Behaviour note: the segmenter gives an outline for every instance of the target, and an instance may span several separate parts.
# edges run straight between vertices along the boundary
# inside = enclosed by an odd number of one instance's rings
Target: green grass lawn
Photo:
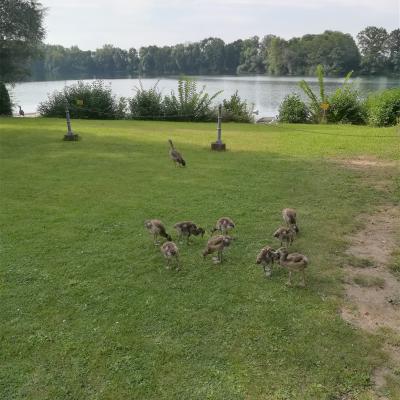
[[[345,235],[355,229],[355,216],[386,202],[400,200],[399,179],[393,182],[394,191],[384,193],[365,184],[360,173],[329,161],[333,158],[371,157],[388,160],[399,159],[400,137],[394,128],[295,125],[267,126],[224,124],[223,137],[230,151],[218,154],[208,150],[215,137],[216,124],[118,121],[73,121],[73,129],[83,137],[80,142],[62,142],[66,121],[57,119],[1,119],[1,221],[2,241],[0,295],[0,399],[290,399],[341,399],[346,392],[358,399],[367,399],[373,368],[384,362],[379,340],[353,328],[340,319],[338,310],[342,295],[340,267],[346,242]],[[225,263],[217,266],[200,256],[206,239],[195,238],[191,246],[180,244],[182,271],[166,270],[161,254],[142,225],[145,219],[160,218],[172,232],[173,223],[189,218],[209,230],[220,216],[229,216],[236,222],[235,241],[226,253]],[[272,278],[267,280],[255,262],[256,253],[266,244],[279,245],[271,235],[281,223],[281,208],[297,208],[301,233],[293,248],[309,256],[308,287],[287,288],[287,273],[275,266]],[[187,161],[187,168],[175,168],[168,157],[167,139],[171,137]]]

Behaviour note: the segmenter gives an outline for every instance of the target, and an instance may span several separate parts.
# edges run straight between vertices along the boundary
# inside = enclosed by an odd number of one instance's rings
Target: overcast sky
[[[197,41],[210,36],[219,37],[227,42],[256,35],[261,37],[267,34],[275,34],[287,39],[309,33],[320,33],[326,30],[338,30],[355,35],[365,27],[371,25],[384,27],[389,31],[400,27],[400,0],[165,0],[41,0],[42,4],[48,8],[46,19],[47,35],[46,42],[66,46],[77,45],[84,50],[97,48],[108,42],[124,49],[146,45],[168,45],[191,41]]]

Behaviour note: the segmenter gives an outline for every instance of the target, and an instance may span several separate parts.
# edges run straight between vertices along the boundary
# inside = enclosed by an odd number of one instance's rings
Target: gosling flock
[[[298,253],[289,253],[288,249],[293,243],[299,233],[296,211],[290,208],[286,208],[282,210],[282,215],[285,225],[278,228],[273,235],[280,243],[280,247],[276,250],[268,245],[262,248],[256,258],[256,264],[262,265],[266,277],[270,277],[272,272],[272,267],[275,262],[288,271],[289,278],[287,284],[292,286],[292,272],[300,272],[302,276],[302,286],[306,286],[305,271],[309,263],[308,259],[305,255]],[[214,226],[210,231],[210,236],[202,253],[204,260],[208,255],[217,254],[211,258],[216,265],[223,261],[223,255],[224,249],[230,246],[234,239],[229,233],[235,228],[235,224],[231,218],[227,217],[221,217],[216,222]],[[164,224],[158,219],[145,220],[144,226],[153,237],[154,245],[160,246],[159,238],[164,238],[166,241],[161,245],[160,250],[166,261],[167,269],[174,263],[175,269],[180,270],[179,249],[177,244],[173,241]],[[173,226],[176,232],[179,243],[185,238],[187,244],[190,244],[190,240],[192,236],[201,236],[202,239],[206,233],[205,229],[199,226],[192,221],[182,221],[177,223]],[[169,154],[171,159],[177,167],[185,167],[186,163],[181,153],[174,147],[173,142],[169,140],[170,149]],[[216,236],[213,235],[217,232]]]

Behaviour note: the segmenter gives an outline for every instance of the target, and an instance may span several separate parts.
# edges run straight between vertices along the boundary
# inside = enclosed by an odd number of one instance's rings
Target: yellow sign
[[[76,103],[78,106],[83,106],[83,100],[79,99],[78,100],[77,98]]]
[[[320,107],[322,108],[320,109],[326,110],[324,111],[328,110],[329,106],[329,103],[321,103]]]

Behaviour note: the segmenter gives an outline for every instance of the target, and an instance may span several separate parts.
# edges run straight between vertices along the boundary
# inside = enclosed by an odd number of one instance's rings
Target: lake
[[[223,98],[229,98],[237,89],[242,99],[246,99],[248,103],[253,104],[255,109],[259,111],[259,116],[272,116],[276,115],[281,102],[286,95],[293,92],[301,93],[298,87],[298,82],[304,77],[280,77],[258,76],[195,76],[199,88],[206,84],[206,90],[210,95],[223,89],[223,93],[216,98],[216,102],[221,102]],[[31,82],[18,83],[12,90],[13,101],[24,109],[25,113],[32,113],[36,112],[38,104],[47,98],[47,95],[55,90],[60,90],[66,85],[74,84],[75,80],[61,81]],[[372,91],[395,87],[400,87],[400,79],[380,77],[378,78],[356,78],[351,80],[364,96]],[[113,92],[118,96],[132,97],[139,84],[139,79],[104,79],[105,82],[110,84]],[[141,82],[144,88],[148,89],[158,83],[158,89],[164,94],[169,94],[171,90],[177,90],[177,77],[163,77],[158,79],[154,78],[142,78]],[[332,92],[343,83],[343,78],[326,78],[326,92]],[[304,78],[313,88],[318,90],[317,78],[306,77]]]

